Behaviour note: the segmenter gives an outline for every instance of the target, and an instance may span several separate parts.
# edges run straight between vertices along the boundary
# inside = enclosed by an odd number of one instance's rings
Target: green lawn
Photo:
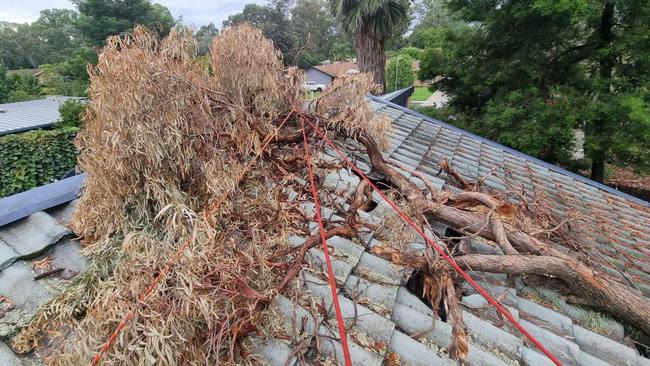
[[[321,92],[313,91],[307,91],[306,94],[306,98],[307,100],[311,100],[316,98],[320,96]]]
[[[412,95],[410,99],[412,101],[424,101],[429,98],[432,94],[432,92],[426,87],[415,87],[414,93]]]

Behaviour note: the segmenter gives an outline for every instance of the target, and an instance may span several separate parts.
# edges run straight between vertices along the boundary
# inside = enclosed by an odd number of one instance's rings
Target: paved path
[[[442,107],[446,105],[449,99],[444,93],[438,90],[436,90],[428,99],[421,104],[421,106],[426,107]]]

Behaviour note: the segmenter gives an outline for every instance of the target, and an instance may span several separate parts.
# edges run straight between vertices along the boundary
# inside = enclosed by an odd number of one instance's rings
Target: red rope
[[[316,216],[319,226],[319,231],[328,272],[328,278],[333,298],[340,337],[346,366],[351,366],[352,364],[347,341],[345,326],[340,308],[338,297],[336,284],[330,259],[329,252],[321,215],[321,210],[313,174],[311,158],[309,152],[309,146],[305,130],[304,119],[301,119],[304,145],[312,193],[315,205]]]
[[[320,130],[313,122],[307,120],[318,134],[325,140],[327,144],[335,150],[339,156],[377,192],[417,233],[449,263],[456,272],[460,275],[479,293],[503,315],[524,335],[541,351],[558,366],[562,365],[560,361],[552,354],[531,334],[498,302],[494,299],[477,283],[448,255],[432,240],[394,203],[368,179],[366,175],[335,146]]]
[[[184,250],[188,247],[191,237],[186,239],[169,262],[165,264],[163,268],[145,290],[138,298],[138,303],[145,303],[145,301],[164,276],[169,272],[171,265],[176,263],[179,259]],[[109,338],[91,360],[90,365],[94,366],[98,364],[103,356],[113,344],[121,332],[134,315],[136,304],[127,313],[112,333]],[[236,180],[237,184],[241,181],[250,169],[273,139],[273,135],[270,135],[258,153],[249,162],[244,168]],[[208,215],[212,214],[224,202],[226,197],[232,192],[233,188],[223,193],[215,203],[210,205],[207,211]],[[286,122],[289,118],[297,109],[293,108],[277,128],[278,131]]]

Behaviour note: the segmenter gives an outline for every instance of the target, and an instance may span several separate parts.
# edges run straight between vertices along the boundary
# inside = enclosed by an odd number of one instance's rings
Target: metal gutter
[[[0,199],[0,227],[28,216],[38,211],[41,211],[71,201],[79,197],[86,175],[87,174],[83,173],[64,179],[38,187]]]

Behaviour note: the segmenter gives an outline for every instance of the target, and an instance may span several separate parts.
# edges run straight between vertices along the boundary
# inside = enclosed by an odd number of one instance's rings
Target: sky
[[[244,1],[232,0],[155,0],[154,3],[159,3],[169,8],[175,20],[182,16],[183,24],[199,27],[212,22],[220,29],[223,21],[230,15],[240,12],[246,3],[256,3],[261,4],[267,2],[264,0],[248,0]],[[0,21],[5,21],[19,23],[31,22],[37,19],[41,10],[52,8],[69,8],[73,10],[74,6],[70,0],[0,0]]]

